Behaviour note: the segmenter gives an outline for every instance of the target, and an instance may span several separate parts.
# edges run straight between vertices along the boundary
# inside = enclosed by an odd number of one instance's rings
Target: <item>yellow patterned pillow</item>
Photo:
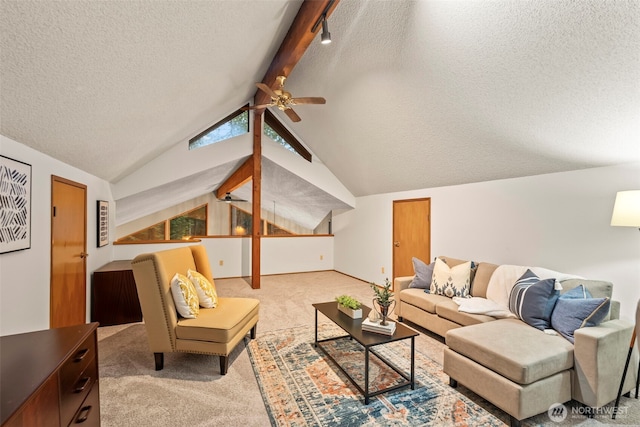
[[[214,284],[209,281],[204,275],[196,271],[189,269],[187,275],[194,285],[199,299],[200,306],[207,308],[213,308],[217,307],[218,301],[217,293]]]
[[[175,305],[178,312],[183,318],[196,318],[199,313],[199,301],[197,293],[193,283],[188,278],[181,274],[176,273],[172,279],[171,284],[171,290]]]

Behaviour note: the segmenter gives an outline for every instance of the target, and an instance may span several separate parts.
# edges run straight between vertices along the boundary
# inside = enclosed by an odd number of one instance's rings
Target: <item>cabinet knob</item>
[[[86,377],[82,379],[77,384],[74,390],[74,393],[80,393],[84,391],[91,382],[91,377]]]
[[[85,422],[88,418],[92,408],[92,406],[84,406],[78,414],[77,419],[76,417],[75,423],[78,424]]]

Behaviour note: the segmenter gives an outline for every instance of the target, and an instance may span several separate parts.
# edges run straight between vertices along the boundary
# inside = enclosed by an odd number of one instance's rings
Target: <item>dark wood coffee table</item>
[[[396,329],[393,335],[386,335],[361,330],[362,319],[353,319],[338,310],[336,301],[312,304],[315,310],[315,340],[314,345],[322,350],[347,377],[351,382],[364,396],[364,405],[369,404],[370,397],[386,392],[408,386],[415,390],[415,336],[420,335],[417,331],[397,322]],[[355,339],[364,349],[364,376],[365,384],[363,389],[354,379],[320,344],[324,342],[332,341],[345,338]],[[405,381],[390,387],[373,392],[369,392],[369,353],[373,354],[380,360],[400,375]],[[373,347],[409,338],[411,339],[411,356],[410,373],[408,374],[383,357],[373,349]],[[345,331],[347,335],[318,340],[318,311],[324,315]],[[371,309],[362,305],[363,318],[367,317]]]

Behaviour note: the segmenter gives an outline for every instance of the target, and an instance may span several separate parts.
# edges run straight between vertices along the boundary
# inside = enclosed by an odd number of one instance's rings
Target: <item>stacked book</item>
[[[381,325],[379,320],[377,321],[372,321],[368,319],[370,318],[365,318],[362,322],[362,329],[365,331],[383,334],[388,335],[392,335],[395,331],[396,327],[396,323],[387,319],[386,325]]]

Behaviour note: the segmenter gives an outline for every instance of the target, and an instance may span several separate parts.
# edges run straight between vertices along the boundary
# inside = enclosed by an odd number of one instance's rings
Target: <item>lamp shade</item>
[[[619,226],[640,227],[640,190],[633,190],[629,191],[623,191],[617,192],[611,221],[611,226]]]

